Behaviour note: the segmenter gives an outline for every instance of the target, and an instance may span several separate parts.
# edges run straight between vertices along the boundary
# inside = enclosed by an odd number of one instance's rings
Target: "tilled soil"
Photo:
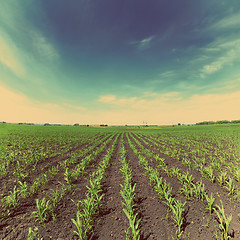
[[[48,198],[51,194],[51,190],[61,186],[61,183],[66,183],[63,177],[64,171],[60,170],[56,176],[51,179],[45,186],[41,187],[39,191],[30,197],[20,200],[19,206],[11,211],[9,216],[0,219],[0,239],[12,240],[19,239],[17,240],[27,239],[29,227],[38,227],[39,237],[47,240],[52,239],[60,240],[77,239],[73,232],[76,228],[70,219],[76,219],[77,208],[75,203],[81,200],[85,199],[86,192],[90,174],[97,170],[98,165],[106,154],[108,149],[112,144],[116,136],[116,134],[104,151],[96,157],[94,164],[86,167],[86,173],[77,180],[73,182],[73,186],[64,196],[57,205],[54,211],[56,215],[56,220],[50,219],[44,223],[37,222],[30,214],[36,210],[36,199]],[[171,211],[167,206],[159,197],[153,186],[150,184],[149,179],[143,167],[139,165],[138,157],[131,148],[126,137],[126,133],[123,133],[124,146],[127,152],[126,159],[132,169],[132,184],[136,184],[135,210],[138,214],[140,232],[141,240],[165,240],[176,239],[176,233],[177,227],[172,217]],[[104,194],[98,216],[95,217],[93,229],[88,239],[95,240],[121,240],[126,239],[126,232],[129,227],[128,220],[123,211],[122,198],[120,194],[121,188],[120,184],[123,184],[123,178],[120,171],[121,167],[120,156],[120,135],[117,140],[113,155],[110,160],[110,164],[106,172],[105,177],[102,183],[102,191]],[[177,178],[168,176],[165,172],[158,167],[158,163],[147,156],[145,156],[149,163],[154,169],[158,169],[159,175],[169,183],[171,184],[174,198],[183,202],[186,201],[184,218],[183,233],[182,239],[191,239],[196,240],[209,239],[216,239],[215,233],[219,234],[218,223],[215,213],[210,214],[206,210],[206,204],[201,200],[194,198],[187,200],[185,196],[178,192],[182,185]],[[137,135],[132,135],[139,140],[144,147],[149,149],[164,159],[169,167],[177,167],[184,171],[188,170],[191,175],[195,178],[195,182],[202,180],[208,193],[213,192],[216,199],[216,203],[220,204],[220,198],[223,202],[226,215],[233,214],[230,229],[231,235],[233,239],[240,239],[240,225],[238,213],[240,213],[239,203],[234,199],[229,197],[226,191],[216,183],[213,183],[203,178],[199,172],[189,169],[180,162],[169,157],[144,144]],[[50,163],[50,167],[66,158],[62,156],[49,159]],[[29,182],[32,182],[37,177],[29,173]],[[131,141],[137,149],[139,148],[130,136]],[[73,165],[70,170],[74,169]]]

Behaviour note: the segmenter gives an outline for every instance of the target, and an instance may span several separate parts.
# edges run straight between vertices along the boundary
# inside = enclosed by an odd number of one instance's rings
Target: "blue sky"
[[[177,122],[189,123],[206,120],[233,119],[240,119],[233,107],[240,103],[240,24],[240,5],[238,0],[181,0],[164,1],[148,0],[100,0],[54,0],[30,1],[0,0],[0,74],[2,111],[0,119],[12,122],[21,121],[75,123],[141,124],[143,120],[153,124],[169,124]]]

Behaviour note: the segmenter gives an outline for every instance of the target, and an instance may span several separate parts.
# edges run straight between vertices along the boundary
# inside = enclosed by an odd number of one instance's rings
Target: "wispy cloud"
[[[154,38],[154,36],[150,36],[150,37],[143,39],[139,41],[131,41],[130,44],[136,45],[139,50],[143,50],[147,49],[151,47],[151,43]]]
[[[145,92],[142,97],[136,97],[124,98],[122,97],[118,98],[118,97],[114,95],[110,95],[102,96],[98,99],[99,102],[107,104],[115,105],[121,107],[127,107],[131,108],[142,109],[143,106],[146,106],[145,103],[152,105],[153,103],[155,106],[156,100],[162,102],[170,102],[180,100],[182,99],[179,92],[169,92],[164,94],[160,94],[153,92]]]
[[[226,28],[224,29],[228,28],[235,27],[239,28],[239,22],[240,16],[240,12],[237,13],[233,15],[229,16],[228,16],[222,19],[213,25],[212,24],[212,28],[221,29]]]
[[[215,47],[213,48],[218,49],[217,51],[217,55],[214,60],[212,60],[214,57],[211,58],[211,62],[210,62],[204,65],[201,71],[204,74],[211,74],[218,71],[224,67],[226,66],[224,65],[230,64],[237,60],[240,53],[240,40],[238,39],[230,39],[230,40],[226,38],[226,39],[217,40],[212,43],[203,50],[208,52],[209,48],[210,46],[210,48]]]
[[[49,40],[43,36],[40,32],[34,31],[32,31],[31,34],[33,45],[36,49],[38,53],[41,57],[44,57],[53,60],[55,60],[59,58],[59,55],[55,47],[51,44]]]
[[[112,95],[107,95],[105,96],[101,96],[98,100],[99,102],[106,103],[112,103],[116,100],[116,96]]]
[[[4,34],[0,34],[3,36],[0,36],[0,62],[12,71],[16,76],[21,77],[24,75],[25,71],[24,67],[21,63],[21,61],[19,57],[18,56],[19,54],[17,53],[18,51],[16,47],[10,38],[5,39],[4,37],[3,39]]]
[[[236,105],[240,104],[240,91],[235,91],[235,92],[220,94],[221,93],[200,95],[196,94],[186,99],[181,98],[181,93],[175,92],[164,94],[152,94],[156,96],[149,99],[138,98],[134,99],[132,98],[124,99],[125,103],[124,107],[119,108],[119,99],[116,97],[112,104],[116,106],[116,111],[101,110],[99,113],[99,118],[108,123],[119,124],[142,124],[142,120],[146,120],[150,124],[175,124],[179,122],[184,123],[193,123],[206,120],[214,120],[227,119],[231,120],[240,118],[238,114],[235,110]]]
[[[216,94],[194,95],[187,99],[181,99],[181,94],[177,92],[173,92],[164,94],[150,94],[154,97],[147,99],[134,97],[130,98],[117,98],[116,96],[109,98],[102,96],[101,99],[108,99],[110,104],[116,106],[115,110],[104,110],[104,108],[90,111],[88,110],[79,112],[72,109],[72,105],[66,104],[59,105],[50,102],[44,104],[29,98],[21,93],[15,92],[1,85],[0,88],[0,105],[2,118],[0,121],[15,122],[28,122],[43,123],[47,122],[54,123],[65,123],[72,124],[76,122],[84,124],[98,124],[102,123],[113,124],[142,124],[142,120],[146,121],[150,124],[175,124],[179,122],[184,123],[193,123],[206,120],[235,119],[239,119],[239,114],[235,107],[240,104],[240,91],[230,93]]]

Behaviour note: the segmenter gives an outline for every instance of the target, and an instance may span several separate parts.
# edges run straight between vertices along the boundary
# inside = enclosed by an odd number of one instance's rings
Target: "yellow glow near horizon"
[[[157,96],[150,100],[144,100],[135,98],[131,98],[122,100],[114,97],[108,98],[101,97],[101,99],[110,100],[102,104],[112,104],[116,106],[115,110],[88,110],[84,108],[65,104],[60,105],[51,103],[42,103],[38,101],[34,101],[23,94],[15,92],[2,85],[0,88],[0,99],[1,117],[0,121],[14,122],[55,123],[67,123],[72,124],[76,122],[83,124],[97,124],[101,123],[112,124],[142,124],[143,120],[148,122],[148,124],[171,124],[179,122],[184,123],[194,123],[206,120],[213,120],[213,121],[225,119],[229,120],[240,119],[239,113],[236,109],[240,104],[240,91],[224,94],[195,95],[186,100],[171,101],[165,96]],[[178,97],[170,94],[169,97]]]

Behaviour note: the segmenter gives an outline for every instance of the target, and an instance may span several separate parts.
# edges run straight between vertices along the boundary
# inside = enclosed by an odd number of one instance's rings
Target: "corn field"
[[[166,127],[91,127],[69,126],[31,126],[7,124],[0,124],[0,239],[45,239],[84,239],[119,239],[143,240],[202,239],[240,239],[240,125],[188,126]]]

